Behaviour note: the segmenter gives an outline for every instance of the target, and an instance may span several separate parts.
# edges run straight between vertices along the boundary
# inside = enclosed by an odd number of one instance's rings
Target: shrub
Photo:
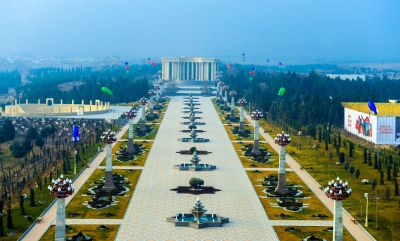
[[[355,171],[355,167],[353,166],[351,166],[349,171],[352,175]]]
[[[189,180],[189,185],[194,188],[199,188],[204,185],[204,180],[203,180],[199,178],[194,177]]]

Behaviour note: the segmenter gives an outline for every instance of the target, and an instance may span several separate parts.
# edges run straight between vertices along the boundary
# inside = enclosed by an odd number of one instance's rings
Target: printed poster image
[[[372,125],[369,117],[365,117],[365,118],[361,115],[359,115],[356,121],[355,127],[359,134],[364,135],[362,136],[372,137]]]

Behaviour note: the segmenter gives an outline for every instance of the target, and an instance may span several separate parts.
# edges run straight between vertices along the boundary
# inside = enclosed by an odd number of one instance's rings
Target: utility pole
[[[369,201],[368,197],[368,193],[364,193],[364,195],[366,199],[366,214],[365,227],[368,227],[368,201]]]

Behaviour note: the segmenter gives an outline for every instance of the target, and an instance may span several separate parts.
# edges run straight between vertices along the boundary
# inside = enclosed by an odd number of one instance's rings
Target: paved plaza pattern
[[[248,240],[256,241],[261,240],[279,240],[265,211],[240,161],[209,97],[200,97],[201,109],[204,113],[198,114],[206,124],[197,128],[207,132],[199,133],[199,137],[210,138],[210,143],[181,143],[178,139],[189,135],[180,131],[189,128],[181,123],[188,114],[182,113],[184,106],[183,97],[173,97],[170,103],[146,162],[143,170],[115,240],[127,241],[142,240]],[[202,201],[209,213],[214,213],[230,219],[230,223],[221,228],[208,228],[200,230],[186,227],[175,227],[173,223],[166,222],[166,218],[183,212],[189,213],[198,196],[186,194],[178,194],[169,190],[178,186],[186,186],[191,177],[198,177],[204,180],[206,186],[212,186],[221,190],[215,194],[200,195]],[[189,161],[191,157],[187,155],[180,155],[177,151],[188,149],[193,146],[213,153],[200,156],[202,162],[218,166],[216,170],[208,172],[180,171],[172,167],[174,165]]]

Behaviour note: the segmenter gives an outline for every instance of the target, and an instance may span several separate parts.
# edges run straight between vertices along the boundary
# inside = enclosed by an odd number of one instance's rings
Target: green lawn
[[[114,204],[104,209],[97,210],[88,208],[82,204],[92,199],[91,197],[86,195],[88,188],[92,187],[94,182],[98,180],[105,175],[105,170],[96,170],[79,191],[72,200],[69,204],[66,209],[67,219],[72,213],[74,218],[113,218],[118,219],[123,218],[125,211],[130,200],[141,172],[140,170],[114,170],[113,173],[121,174],[128,179],[129,185],[129,191],[123,196],[117,196]],[[114,216],[107,217],[107,213],[112,213]]]
[[[144,166],[144,164],[146,160],[150,150],[153,144],[153,142],[149,141],[134,141],[135,144],[141,144],[144,149],[143,153],[139,155],[136,155],[134,159],[132,161],[124,162],[117,161],[115,153],[118,151],[121,146],[124,147],[126,146],[126,141],[121,140],[115,144],[112,150],[113,156],[112,155],[113,162],[113,166]],[[105,158],[101,164],[102,166],[106,166],[106,162]]]
[[[264,208],[266,211],[270,219],[282,219],[278,215],[282,213],[289,215],[288,220],[332,220],[333,218],[330,212],[320,201],[313,193],[301,180],[294,172],[288,172],[286,175],[288,185],[289,184],[294,184],[302,186],[301,190],[307,198],[305,199],[301,199],[301,203],[310,205],[299,212],[292,212],[286,211],[279,207],[272,207],[270,203],[276,203],[277,199],[273,198],[262,198],[267,195],[263,192],[264,187],[260,186],[263,179],[267,176],[271,174],[276,174],[276,172],[262,172],[246,171],[256,191],[259,196]],[[316,215],[320,214],[327,215],[328,217],[323,219],[316,217]]]
[[[265,163],[266,164],[253,161],[251,157],[247,156],[245,156],[243,152],[242,147],[249,143],[233,143],[234,148],[236,151],[242,163],[245,168],[258,168],[256,167],[265,168],[275,168],[279,166],[279,159],[278,155],[272,148],[269,144],[265,143],[260,144],[260,146],[264,148],[272,154],[270,158],[271,162]]]
[[[79,233],[80,232],[91,237],[93,241],[100,240],[108,241],[109,240],[114,240],[116,236],[117,232],[119,228],[119,225],[104,225],[109,229],[105,230],[100,230],[98,229],[100,225],[70,225],[68,226],[72,229],[67,229],[66,234],[67,238],[75,235]],[[52,225],[43,236],[40,240],[41,241],[47,241],[54,240],[55,232],[55,227],[56,226]]]
[[[394,183],[393,179],[389,181],[387,179],[386,169],[384,167],[384,185],[379,184],[380,180],[380,174],[374,167],[364,163],[363,158],[363,149],[359,146],[355,144],[354,156],[350,159],[348,150],[342,145],[339,151],[345,153],[347,162],[351,165],[360,170],[360,175],[358,179],[348,171],[344,169],[344,165],[336,165],[338,157],[332,143],[328,145],[329,150],[325,150],[323,140],[320,144],[320,148],[317,150],[312,149],[312,145],[319,142],[308,136],[299,136],[291,135],[292,139],[292,143],[287,146],[288,151],[321,185],[325,186],[329,180],[333,179],[339,176],[343,179],[348,181],[353,190],[351,197],[347,200],[343,202],[344,207],[361,223],[365,224],[365,212],[366,200],[363,193],[369,192],[371,198],[376,194],[380,194],[381,198],[378,202],[377,210],[373,200],[369,200],[369,227],[366,229],[378,240],[391,240],[393,232],[395,236],[400,236],[400,196],[394,196]],[[262,124],[272,136],[281,130],[275,125],[263,122]],[[375,179],[379,183],[373,191],[371,184],[361,184],[361,180],[365,178],[370,180]],[[390,190],[390,200],[384,200],[386,187]],[[375,225],[376,217],[378,218],[378,230]],[[342,135],[342,140],[348,139]],[[372,162],[374,162],[374,157],[372,154]],[[378,215],[376,216],[376,209]]]
[[[281,241],[288,241],[301,240],[314,234],[315,237],[324,239],[328,241],[332,241],[333,235],[332,231],[327,231],[327,227],[300,227],[294,226],[295,230],[293,231],[287,231],[289,230],[287,229],[291,227],[285,227],[279,226],[274,228],[280,240]],[[352,241],[354,240],[351,236],[347,231],[345,228],[344,233],[344,241]]]

